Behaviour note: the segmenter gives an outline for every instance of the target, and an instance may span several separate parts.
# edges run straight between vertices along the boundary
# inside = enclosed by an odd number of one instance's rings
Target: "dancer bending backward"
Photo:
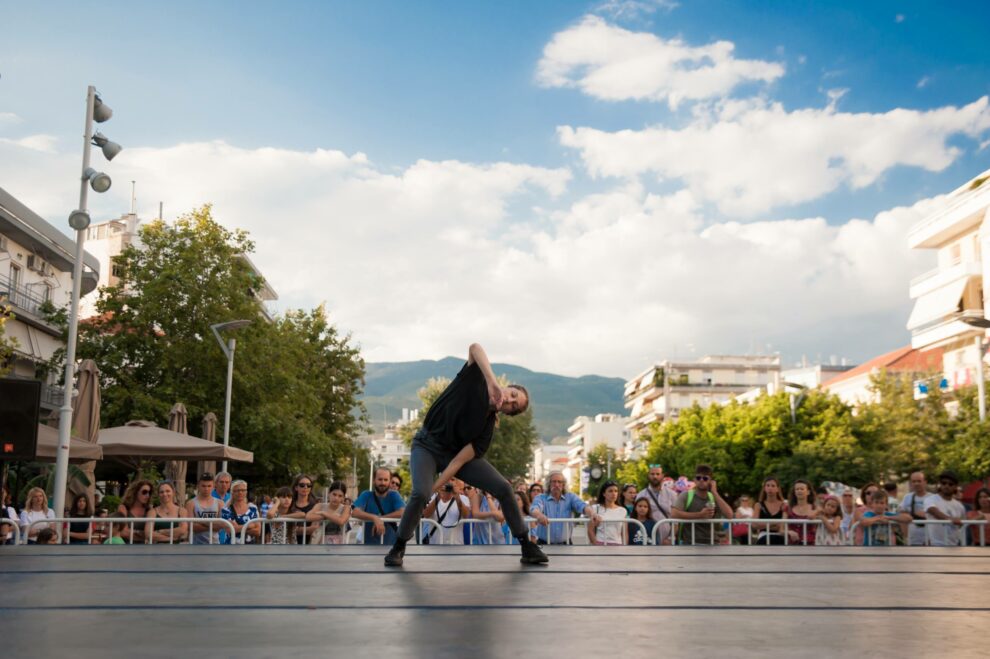
[[[529,406],[529,395],[520,385],[499,386],[485,352],[479,344],[472,344],[469,349],[468,361],[451,383],[433,403],[412,443],[410,462],[412,478],[412,491],[401,519],[395,544],[385,558],[385,566],[402,566],[406,545],[420,521],[424,507],[432,494],[439,491],[454,476],[475,487],[490,493],[499,501],[512,534],[520,543],[523,563],[547,563],[549,558],[529,538],[529,531],[508,481],[483,457],[490,445],[499,412],[509,415],[522,414]]]

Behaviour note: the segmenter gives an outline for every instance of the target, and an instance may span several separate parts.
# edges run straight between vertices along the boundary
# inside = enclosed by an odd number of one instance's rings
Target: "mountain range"
[[[593,416],[599,413],[625,413],[623,402],[624,381],[620,378],[611,378],[593,375],[574,377],[538,372],[510,364],[492,363],[492,369],[497,376],[505,375],[509,381],[523,385],[531,393],[534,412],[534,423],[543,441],[548,442],[556,437],[568,435],[567,430],[577,416]],[[448,357],[439,360],[426,360],[407,362],[366,363],[366,380],[363,400],[376,430],[380,431],[386,422],[392,423],[400,419],[402,408],[417,409],[422,405],[417,393],[430,378],[441,377],[452,379],[464,364],[464,358]]]

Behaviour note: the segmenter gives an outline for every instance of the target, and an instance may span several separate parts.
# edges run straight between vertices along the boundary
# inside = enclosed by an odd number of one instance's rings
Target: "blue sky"
[[[553,279],[568,296],[568,271],[587,270],[581,259],[560,267],[558,254],[579,254],[592,228],[569,237],[565,228],[599,195],[621,194],[650,209],[649,195],[667,198],[687,189],[692,210],[677,222],[684,234],[640,234],[665,254],[689,238],[703,256],[704,229],[742,222],[752,234],[765,222],[824,220],[839,231],[856,218],[876,225],[877,214],[942,195],[990,166],[987,130],[961,119],[936,137],[938,167],[911,163],[910,133],[891,131],[891,154],[869,154],[867,182],[852,184],[853,172],[828,189],[814,190],[814,170],[794,183],[806,192],[751,197],[753,181],[733,180],[722,188],[702,189],[723,168],[749,167],[745,153],[679,170],[693,150],[688,146],[630,172],[613,166],[630,158],[608,138],[628,130],[638,140],[655,127],[682,133],[686,142],[725,118],[725,105],[735,101],[778,106],[797,123],[800,111],[831,112],[861,120],[900,109],[921,112],[969,105],[990,93],[990,68],[985,52],[990,9],[985,3],[686,2],[679,5],[643,2],[344,2],[0,3],[6,29],[0,52],[0,157],[0,185],[53,217],[70,205],[76,184],[60,176],[76,158],[86,84],[96,84],[117,114],[103,131],[128,149],[107,170],[118,180],[114,193],[93,201],[95,211],[111,216],[125,211],[129,190],[119,182],[138,178],[139,211],[148,218],[161,199],[173,213],[213,200],[220,220],[250,229],[259,239],[258,260],[287,305],[311,305],[326,299],[342,328],[351,330],[373,360],[444,356],[489,331],[507,359],[547,370],[625,375],[690,343],[701,352],[726,352],[769,343],[787,356],[841,354],[857,360],[906,343],[907,281],[890,280],[870,308],[851,309],[848,325],[868,327],[869,338],[819,327],[839,314],[834,297],[809,293],[807,322],[792,331],[781,331],[780,306],[710,328],[710,310],[687,300],[721,299],[706,275],[657,278],[699,290],[670,302],[659,282],[655,312],[637,317],[641,290],[599,310],[596,301],[641,272],[618,272],[630,256],[595,256],[597,268],[617,272],[615,283],[573,280],[585,292],[512,339],[499,329],[514,322],[511,295],[484,311],[457,305],[469,288],[423,312],[396,304],[408,291],[367,302],[377,287],[355,293],[338,288],[347,252],[361,255],[358,273],[373,281],[379,259],[389,262],[388,276],[413,277],[416,267],[390,269],[419,247],[450,268],[424,274],[417,292],[444,280],[477,279],[480,286],[500,288],[514,265],[531,279],[526,286]],[[580,87],[599,37],[607,34],[632,48],[706,47],[718,41],[733,44],[729,64],[756,62],[766,70],[696,99],[633,98],[643,90],[624,88],[617,99]],[[279,149],[288,160],[263,164],[303,180],[238,203],[236,181],[187,180],[157,162],[184,163],[180,145],[207,145],[220,142],[238,153],[210,152],[211,172]],[[404,187],[394,202],[368,211],[353,181],[391,186],[394,177],[412,187],[418,163],[458,163],[480,177],[467,189],[425,188],[459,203],[402,215],[422,190]],[[326,244],[312,252],[262,240],[271,231],[272,215],[312,216],[316,227],[334,226],[359,208],[366,231],[352,245]],[[377,252],[391,241],[387,213],[400,230],[434,235],[456,252],[459,239],[499,257],[475,272],[458,272],[450,252],[415,244]],[[673,318],[635,350],[607,350],[574,364],[566,355],[596,353],[618,322],[657,323],[657,318]],[[550,84],[539,74],[555,38],[573,38],[577,48],[554,60],[568,81]],[[430,224],[430,213],[452,218],[474,207],[484,228],[475,236],[461,236],[446,223]],[[311,158],[318,148],[347,156],[351,171],[329,174]],[[931,255],[888,254],[895,275],[931,266]],[[747,271],[756,296],[799,294],[777,290],[763,272]],[[608,317],[558,353],[571,314],[582,329]],[[415,331],[371,310],[379,307],[411,319]],[[705,59],[681,62],[670,70],[688,77]],[[568,141],[557,127],[594,130]],[[470,329],[430,333],[433,321]],[[312,278],[298,277],[299,261],[313,264]],[[822,158],[852,158],[854,146]],[[601,140],[612,157],[588,151]],[[836,259],[816,266],[826,277]],[[898,289],[900,300],[879,304]],[[754,154],[772,162],[776,151]],[[731,200],[747,205],[738,215]]]

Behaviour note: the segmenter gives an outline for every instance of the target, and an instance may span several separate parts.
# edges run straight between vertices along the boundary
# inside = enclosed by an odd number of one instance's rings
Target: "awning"
[[[45,461],[55,461],[58,443],[58,429],[44,425],[39,425],[36,455],[38,459]],[[86,442],[72,435],[70,439],[69,457],[71,462],[81,462],[91,460],[103,460],[103,451],[97,444]]]
[[[157,427],[122,426],[108,429],[100,429],[98,443],[102,449],[105,457],[134,461],[143,459],[156,460],[226,460],[253,463],[253,456],[251,452],[198,438]]]
[[[37,329],[16,320],[6,322],[4,329],[7,337],[17,339],[17,345],[14,352],[33,361],[46,362],[50,360],[57,349],[65,345],[57,339]]]
[[[913,330],[940,320],[958,311],[965,288],[968,282],[968,278],[964,277],[949,283],[918,298],[907,323],[907,330]]]

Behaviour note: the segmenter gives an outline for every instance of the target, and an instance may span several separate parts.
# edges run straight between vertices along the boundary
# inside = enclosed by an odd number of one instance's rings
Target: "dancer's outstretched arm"
[[[434,484],[432,491],[439,492],[443,485],[456,475],[462,466],[476,457],[473,445],[469,443],[463,448],[458,453],[451,461],[437,479]]]
[[[469,346],[468,360],[468,364],[477,363],[486,381],[491,403],[496,410],[500,409],[503,397],[503,391],[494,374],[487,356],[483,348],[478,343],[474,343]]]

